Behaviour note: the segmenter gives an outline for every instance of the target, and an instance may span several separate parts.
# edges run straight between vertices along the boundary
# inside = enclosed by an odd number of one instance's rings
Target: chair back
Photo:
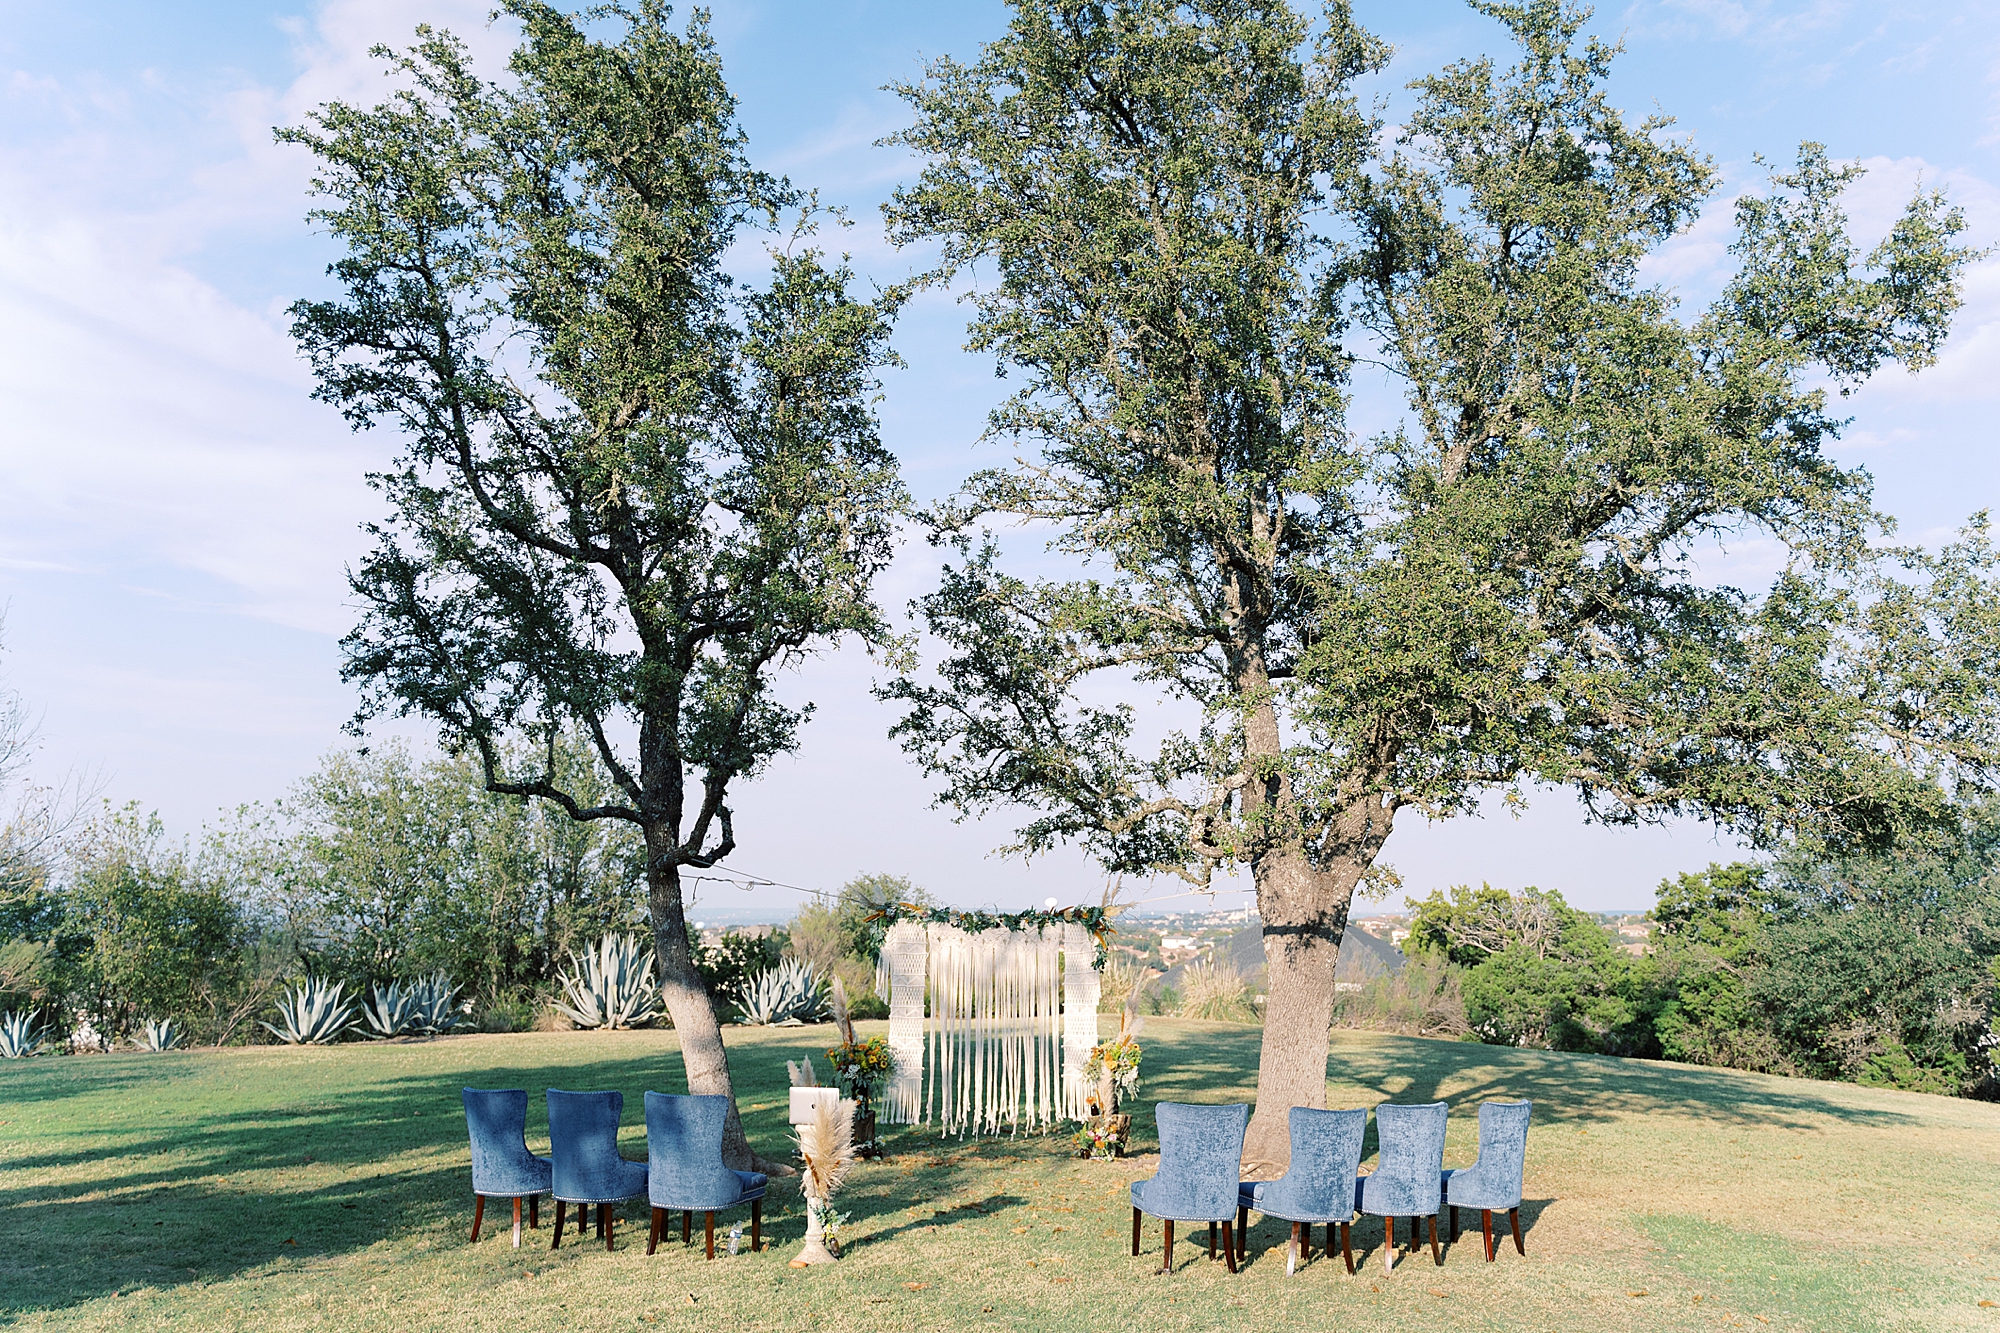
[[[648,1190],[653,1206],[700,1211],[734,1205],[744,1191],[740,1177],[723,1163],[722,1145],[729,1098],[717,1095],[668,1095],[650,1091],[644,1095],[649,1159]]]
[[[1384,1103],[1375,1108],[1378,1132],[1378,1166],[1363,1182],[1362,1211],[1381,1216],[1418,1216],[1435,1214],[1440,1208],[1442,1163],[1449,1106],[1443,1102],[1411,1105]]]
[[[1296,1107],[1289,1110],[1290,1163],[1285,1176],[1261,1188],[1258,1198],[1271,1210],[1288,1217],[1345,1218],[1352,1212],[1353,1188],[1361,1156],[1368,1115],[1367,1109],[1323,1110]]]
[[[552,1153],[553,1194],[559,1199],[583,1200],[620,1197],[626,1165],[618,1152],[617,1139],[623,1104],[622,1091],[577,1092],[549,1089],[547,1095]]]
[[[541,1163],[526,1149],[525,1136],[528,1094],[520,1089],[489,1090],[466,1087],[461,1090],[470,1141],[473,1189],[476,1194],[502,1196],[526,1193]]]
[[[1479,1194],[1466,1193],[1464,1197],[1490,1199],[1496,1202],[1480,1206],[1512,1207],[1518,1204],[1522,1193],[1526,1145],[1532,1106],[1531,1100],[1510,1101],[1489,1101],[1479,1107],[1479,1151],[1477,1161],[1465,1174],[1478,1178]]]
[[[1162,1102],[1155,1106],[1161,1153],[1160,1166],[1153,1180],[1163,1186],[1161,1215],[1187,1219],[1225,1218],[1234,1216],[1241,1169],[1241,1154],[1250,1109],[1247,1104],[1203,1105]]]

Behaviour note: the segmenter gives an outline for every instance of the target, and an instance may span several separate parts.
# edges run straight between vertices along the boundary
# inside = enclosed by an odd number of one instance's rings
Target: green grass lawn
[[[529,1087],[531,1145],[545,1151],[543,1087],[624,1089],[627,1157],[644,1159],[642,1092],[685,1090],[673,1033],[475,1035],[424,1043],[39,1059],[0,1066],[0,1320],[24,1327],[517,1329],[704,1328],[1342,1329],[2000,1329],[2000,1106],[1679,1066],[1337,1032],[1328,1083],[1330,1106],[1450,1099],[1454,1108],[1446,1165],[1471,1162],[1479,1099],[1527,1096],[1536,1101],[1524,1212],[1528,1254],[1482,1263],[1475,1231],[1434,1268],[1426,1253],[1380,1272],[1380,1223],[1355,1228],[1361,1276],[1322,1256],[1286,1278],[1283,1223],[1257,1223],[1248,1268],[1232,1277],[1183,1231],[1174,1274],[1158,1276],[1160,1226],[1148,1221],[1144,1256],[1130,1258],[1127,1183],[1150,1173],[1151,1117],[1139,1118],[1140,1156],[1116,1164],[1076,1161],[1061,1137],[947,1140],[913,1127],[892,1135],[888,1160],[862,1164],[841,1197],[848,1257],[835,1267],[788,1269],[804,1227],[796,1190],[778,1181],[767,1206],[766,1251],[707,1261],[675,1240],[647,1259],[643,1205],[623,1209],[616,1253],[591,1243],[547,1250],[549,1219],[515,1252],[505,1218],[473,1246],[461,1085]],[[1253,1091],[1258,1032],[1245,1026],[1154,1020],[1146,1032],[1144,1100],[1246,1100]],[[830,1043],[824,1029],[730,1030],[734,1067],[752,1137],[771,1153],[785,1145],[785,1060]]]

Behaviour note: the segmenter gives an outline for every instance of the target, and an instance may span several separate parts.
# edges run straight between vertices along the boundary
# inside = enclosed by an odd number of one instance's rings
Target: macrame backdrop
[[[1085,1119],[1087,1092],[1083,1071],[1091,1050],[1099,1041],[1098,1018],[1101,977],[1095,966],[1096,943],[1082,924],[1065,924],[1062,945],[1065,960],[1063,1026],[1064,1114],[1068,1119]]]
[[[1083,1066],[1097,1038],[1098,976],[1093,966],[1095,944],[1082,924],[971,932],[952,925],[898,922],[886,934],[877,984],[890,1000],[889,1042],[898,1063],[884,1110],[890,1123],[937,1122],[944,1133],[992,1133],[1040,1128],[1083,1115]]]
[[[888,1039],[894,1058],[894,1075],[885,1105],[886,1123],[913,1123],[920,1119],[924,1044],[925,985],[927,944],[924,926],[911,922],[897,922],[887,932],[878,969],[877,990],[889,1000],[890,1013]]]

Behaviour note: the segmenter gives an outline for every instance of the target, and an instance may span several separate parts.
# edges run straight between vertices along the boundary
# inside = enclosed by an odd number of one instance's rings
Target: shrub
[[[76,841],[72,869],[62,891],[62,988],[107,1040],[132,1035],[142,1015],[169,1015],[211,1027],[215,1014],[230,1007],[244,988],[248,926],[221,877],[167,840],[162,822],[130,806],[104,816]]]
[[[337,1040],[356,1020],[354,1005],[346,999],[344,983],[310,977],[278,998],[277,1005],[283,1028],[264,1021],[261,1025],[286,1044],[326,1044]]]
[[[415,1029],[426,1035],[442,1035],[468,1023],[469,1003],[462,1005],[458,1002],[458,988],[441,969],[411,983],[409,988]]]
[[[363,1034],[374,1040],[390,1039],[406,1035],[416,1030],[414,996],[402,983],[392,981],[386,987],[379,985],[372,987],[369,998],[363,1003],[362,1016],[368,1031]]]
[[[738,1022],[746,1025],[769,1026],[791,1026],[825,1021],[831,1012],[827,985],[810,965],[788,957],[751,981],[737,997]]]
[[[605,935],[594,948],[572,958],[577,970],[561,977],[562,993],[555,1007],[579,1027],[614,1029],[638,1027],[656,1020],[662,1013],[659,994],[652,973],[654,954],[630,934]]]
[[[0,1017],[0,1058],[21,1059],[36,1055],[43,1043],[44,1031],[34,1020],[33,1015],[26,1011],[16,1011]]]
[[[1190,965],[1183,972],[1176,1013],[1179,1017],[1227,1021],[1254,1021],[1256,1015],[1248,1000],[1244,978],[1232,967],[1204,962]]]
[[[475,1021],[478,1031],[485,1033],[521,1032],[529,1030],[535,1022],[537,1005],[532,998],[516,995],[493,997],[477,1010]]]
[[[731,932],[723,934],[714,946],[705,946],[691,935],[690,948],[694,964],[713,1000],[726,1002],[735,995],[755,976],[773,966],[779,961],[784,940],[782,933],[754,934],[746,932]]]
[[[137,1043],[141,1049],[154,1052],[163,1052],[177,1048],[184,1043],[185,1032],[177,1021],[171,1018],[151,1018],[143,1022]]]
[[[1117,1012],[1123,1009],[1135,989],[1144,984],[1151,974],[1151,970],[1139,963],[1115,959],[1107,962],[1100,975],[1099,1012]]]
[[[1355,989],[1337,990],[1334,1002],[1333,1027],[1372,1030],[1427,1037],[1466,1038],[1472,1034],[1457,974],[1445,960],[1430,954],[1409,959],[1396,973],[1374,978]]]

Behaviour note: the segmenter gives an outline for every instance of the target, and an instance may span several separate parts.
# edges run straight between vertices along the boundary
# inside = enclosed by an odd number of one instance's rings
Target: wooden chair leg
[[[1519,1216],[1519,1206],[1509,1210],[1511,1227],[1518,1254],[1525,1256],[1525,1251]]]
[[[1227,1270],[1233,1274],[1238,1271],[1235,1241],[1232,1231],[1232,1222],[1225,1220],[1221,1223],[1223,1248]]]
[[[481,1195],[475,1195],[475,1215],[470,1240],[474,1242],[478,1241],[482,1221],[485,1196]]]
[[[1216,1256],[1217,1230],[1217,1223],[1214,1219],[1208,1222],[1209,1233],[1208,1256],[1212,1262]]]
[[[1300,1255],[1300,1223],[1293,1221],[1291,1225],[1288,1246],[1288,1259],[1286,1272],[1289,1275],[1296,1271]]]
[[[1340,1227],[1342,1249],[1347,1271],[1350,1276],[1354,1275],[1355,1269],[1351,1246],[1350,1227],[1349,1222],[1341,1222]],[[1330,1248],[1332,1236],[1330,1228],[1328,1239]]]
[[[1302,1224],[1300,1257],[1302,1262],[1309,1262],[1311,1257],[1313,1224],[1309,1222]]]
[[[1248,1218],[1248,1207],[1239,1204],[1236,1227],[1237,1256],[1239,1261],[1247,1260],[1247,1236],[1249,1227]]]
[[[705,1227],[706,1259],[713,1260],[715,1252],[715,1237],[714,1214],[713,1210],[706,1210],[705,1215]]]
[[[1393,1217],[1385,1216],[1384,1220],[1385,1232],[1385,1244],[1383,1252],[1385,1274],[1392,1272],[1396,1243],[1394,1221]]]
[[[517,1195],[513,1200],[513,1249],[520,1249],[522,1236],[522,1199]]]
[[[559,1248],[566,1214],[566,1204],[560,1199],[555,1199],[556,1211],[553,1232],[551,1250]]]
[[[651,1257],[656,1251],[661,1230],[664,1210],[658,1207],[651,1207],[650,1212],[650,1224],[646,1254]]]
[[[1159,1271],[1171,1274],[1173,1266],[1172,1253],[1174,1224],[1172,1220],[1164,1220],[1164,1231],[1163,1266]]]
[[[754,1254],[760,1249],[761,1231],[761,1199],[751,1201],[751,1250]]]
[[[683,1210],[682,1241],[684,1245],[690,1241],[691,1233],[691,1210]]]
[[[1132,1210],[1131,1241],[1131,1252],[1133,1257],[1138,1257],[1140,1250],[1141,1210],[1135,1205]]]
[[[529,1208],[529,1223],[530,1229],[539,1229],[538,1210],[539,1195],[531,1195],[528,1200]]]
[[[1484,1249],[1486,1261],[1490,1263],[1494,1260],[1494,1244],[1492,1232],[1491,1209],[1481,1209],[1482,1230],[1484,1242]]]
[[[605,1205],[599,1204],[593,1209],[595,1226],[594,1235],[598,1238],[602,1238],[604,1232],[605,1218]]]
[[[612,1251],[615,1226],[615,1214],[611,1204],[600,1204],[600,1216],[605,1244],[606,1252]]]
[[[1429,1242],[1435,1265],[1441,1266],[1443,1260],[1439,1247],[1439,1238],[1438,1217],[1433,1214],[1427,1217]]]

